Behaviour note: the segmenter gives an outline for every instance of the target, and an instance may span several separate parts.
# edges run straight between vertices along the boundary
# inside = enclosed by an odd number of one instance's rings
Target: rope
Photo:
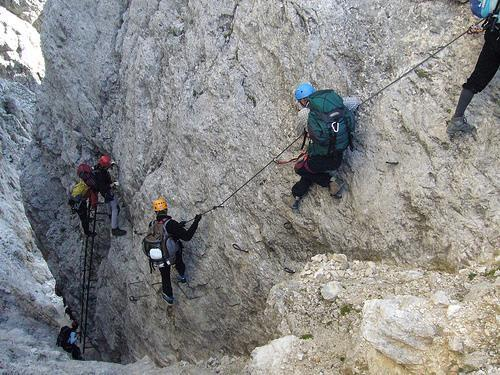
[[[398,82],[409,74],[414,70],[424,64],[432,58],[433,58],[439,53],[450,46],[450,45],[454,43],[459,39],[468,33],[472,26],[471,26],[465,31],[460,34],[443,46],[439,48],[436,52],[432,53],[426,58],[408,70],[402,75],[379,90],[363,101],[361,102],[360,106],[370,101],[384,91],[390,87],[394,84]],[[484,20],[481,20],[476,23],[473,26],[478,26]]]
[[[436,52],[432,53],[426,58],[412,67],[400,76],[364,100],[359,104],[358,108],[371,100],[408,75],[413,71],[424,64],[442,51],[447,48],[469,32],[473,26],[476,26],[485,20],[481,20],[454,38],[446,44],[438,49]],[[219,204],[201,213],[202,216],[211,212],[219,208],[223,208],[225,203],[241,190],[272,164],[284,153],[304,135],[302,134],[296,138],[277,155],[273,158],[249,179],[239,187]],[[195,219],[194,218],[185,222],[188,223]]]

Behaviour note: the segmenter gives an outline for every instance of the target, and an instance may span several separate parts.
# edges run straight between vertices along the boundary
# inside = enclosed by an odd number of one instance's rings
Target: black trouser
[[[467,89],[475,93],[481,92],[494,77],[500,65],[500,31],[497,25],[497,29],[485,32],[485,42],[478,59],[474,71],[463,86],[464,89]]]
[[[84,201],[81,201],[79,206],[77,210],[77,213],[80,219],[84,233],[87,235],[90,233],[89,228],[88,208],[86,200],[82,200]]]
[[[73,359],[77,360],[81,360],[82,358],[81,352],[79,348],[76,344],[68,344],[63,347],[63,348],[66,352],[71,353]]]
[[[338,152],[327,156],[310,156],[304,164],[294,170],[301,178],[292,188],[292,194],[296,197],[302,197],[306,194],[313,183],[315,183],[323,187],[329,187],[330,176],[326,171],[336,170],[339,168],[342,162],[343,152]]]
[[[171,266],[164,263],[164,266],[160,267],[159,268],[161,274],[162,282],[162,291],[167,295],[173,299],[173,293],[171,283],[170,274],[170,270]],[[175,267],[180,276],[184,276],[185,272],[185,265],[182,258],[182,245],[176,256]]]

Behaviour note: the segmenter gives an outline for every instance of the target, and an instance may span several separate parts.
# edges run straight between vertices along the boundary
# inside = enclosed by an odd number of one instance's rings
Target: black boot
[[[115,228],[113,229],[112,230],[112,235],[115,236],[122,236],[126,234],[127,233],[126,231],[119,228]]]

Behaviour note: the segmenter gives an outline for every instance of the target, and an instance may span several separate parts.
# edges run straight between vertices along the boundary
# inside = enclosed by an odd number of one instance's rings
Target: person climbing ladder
[[[113,182],[108,170],[114,163],[109,155],[102,155],[99,159],[97,165],[93,168],[94,172],[96,189],[104,198],[106,204],[111,208],[111,220],[112,236],[124,236],[127,232],[119,228],[118,221],[118,215],[119,211],[118,200],[114,193],[112,188],[118,186],[118,182]]]

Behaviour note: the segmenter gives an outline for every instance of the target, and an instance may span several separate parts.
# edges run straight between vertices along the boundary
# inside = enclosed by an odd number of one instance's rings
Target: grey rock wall
[[[39,19],[41,15],[45,1],[46,0],[0,0],[0,6],[5,8],[18,17],[22,20],[26,21],[36,27],[40,25]]]
[[[288,276],[282,268],[299,269],[303,261],[316,253],[342,251],[350,258],[379,260],[452,270],[469,263],[490,259],[498,243],[498,188],[498,126],[498,77],[473,101],[469,118],[479,129],[477,141],[467,138],[451,144],[445,135],[445,123],[453,109],[462,83],[471,70],[482,45],[480,37],[466,36],[400,82],[361,107],[355,152],[348,153],[340,173],[350,188],[341,201],[332,200],[326,190],[315,188],[303,202],[301,216],[290,212],[290,187],[297,179],[291,167],[271,166],[221,208],[204,217],[194,239],[186,246],[185,257],[190,283],[183,291],[174,284],[177,305],[168,311],[157,294],[159,274],[150,275],[139,245],[151,216],[151,200],[164,194],[175,218],[188,219],[224,200],[296,137],[296,113],[291,93],[298,82],[309,79],[320,88],[333,88],[343,95],[357,95],[364,100],[468,27],[472,20],[467,9],[453,2],[321,1],[123,1],[51,0],[45,5],[42,41],[46,67],[35,132],[23,179],[24,198],[29,202],[29,215],[56,279],[65,281],[67,295],[74,304],[78,297],[77,264],[81,246],[78,219],[71,217],[65,202],[79,162],[94,162],[101,153],[110,152],[120,167],[114,171],[121,185],[122,225],[130,233],[122,239],[109,238],[109,224],[106,220],[99,229],[99,253],[96,313],[93,318],[94,339],[108,359],[127,362],[148,355],[162,365],[178,358],[196,360],[217,353],[247,353],[270,337],[271,331],[262,314],[269,288]],[[233,243],[250,252],[235,251]],[[145,295],[133,304],[128,298]]]

